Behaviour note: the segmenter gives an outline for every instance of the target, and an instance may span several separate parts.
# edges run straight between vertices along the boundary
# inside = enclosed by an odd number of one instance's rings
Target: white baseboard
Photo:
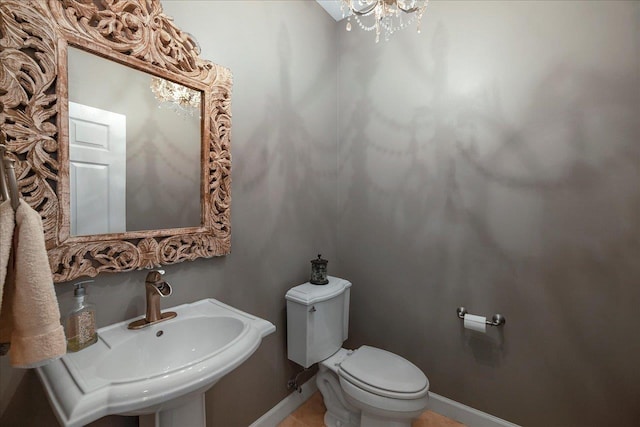
[[[515,424],[462,404],[432,392],[429,392],[429,398],[428,409],[439,414],[460,422],[469,427],[520,427]],[[275,427],[304,403],[318,390],[315,375],[302,385],[302,393],[295,391],[290,394],[270,410],[248,427]]]
[[[315,375],[301,386],[302,392],[294,391],[286,397],[270,410],[249,426],[250,427],[275,427],[304,403],[318,390],[316,383],[316,377]]]
[[[470,407],[429,391],[429,398],[428,409],[439,414],[455,420],[464,424],[469,427],[520,427],[517,425],[494,416]]]

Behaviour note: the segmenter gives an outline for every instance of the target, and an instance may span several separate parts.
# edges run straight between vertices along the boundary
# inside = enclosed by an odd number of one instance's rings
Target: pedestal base
[[[139,427],[206,427],[205,404],[204,397],[204,393],[200,393],[172,402],[171,407],[163,408],[156,413],[139,416]]]

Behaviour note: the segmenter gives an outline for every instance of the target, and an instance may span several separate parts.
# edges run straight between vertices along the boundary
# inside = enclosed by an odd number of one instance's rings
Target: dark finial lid
[[[320,255],[319,253],[317,259],[311,260],[311,263],[314,264],[327,264],[328,262],[328,260],[322,259],[321,253]]]

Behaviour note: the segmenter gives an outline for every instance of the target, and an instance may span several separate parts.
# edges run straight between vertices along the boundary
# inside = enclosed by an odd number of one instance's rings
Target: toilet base
[[[361,423],[357,422],[348,420],[345,422],[343,419],[339,418],[333,413],[328,410],[326,411],[323,419],[324,421],[324,426],[329,427],[359,427]]]
[[[316,383],[322,395],[327,411],[324,416],[324,423],[326,427],[360,427],[360,413],[348,403],[345,399],[338,379],[335,373],[322,364],[320,364],[318,373],[316,377]]]

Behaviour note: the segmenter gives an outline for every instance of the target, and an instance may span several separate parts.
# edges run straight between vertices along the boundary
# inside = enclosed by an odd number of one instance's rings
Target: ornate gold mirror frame
[[[159,0],[1,0],[0,8],[0,121],[9,156],[16,160],[16,172],[22,198],[41,214],[50,264],[55,282],[64,282],[82,276],[95,276],[101,272],[121,272],[228,254],[230,250],[231,155],[230,150],[231,115],[230,111],[232,76],[228,69],[200,58],[198,45],[191,36],[177,28],[163,12]],[[69,45],[200,91],[202,95],[201,148],[201,226],[195,227],[140,231],[89,236],[70,236],[67,55]]]

